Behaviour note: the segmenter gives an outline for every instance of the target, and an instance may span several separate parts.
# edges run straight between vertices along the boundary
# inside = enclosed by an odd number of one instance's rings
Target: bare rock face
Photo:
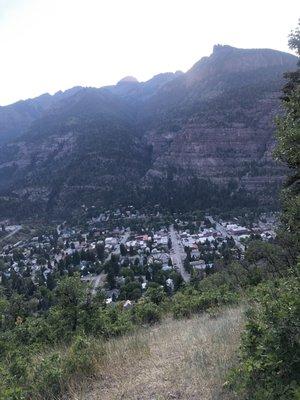
[[[281,92],[275,94],[256,102],[246,111],[249,116],[248,121],[242,121],[238,118],[223,124],[220,114],[217,124],[210,123],[203,118],[194,116],[177,122],[176,132],[168,130],[163,132],[155,130],[150,132],[147,138],[153,149],[153,168],[162,173],[166,172],[171,167],[176,175],[193,174],[202,178],[211,178],[219,182],[226,182],[231,179],[243,180],[244,186],[253,189],[253,178],[259,176],[259,184],[256,189],[266,186],[284,175],[284,169],[275,163],[272,157],[274,146],[274,110],[280,111],[278,98]],[[253,114],[258,123],[250,118]]]
[[[293,56],[287,54],[282,52],[268,49],[240,49],[225,45],[214,45],[212,56],[203,58],[192,67],[188,72],[189,77],[198,80],[206,79],[212,75],[227,74],[255,71],[260,69],[284,66],[288,64],[293,65]]]
[[[203,58],[187,72],[166,73],[157,75],[148,81],[139,83],[134,77],[126,77],[113,86],[98,89],[90,88],[78,88],[49,97],[33,99],[21,105],[31,110],[22,120],[18,104],[0,108],[0,140],[4,143],[0,148],[0,214],[8,214],[14,203],[25,215],[31,215],[33,207],[41,213],[61,213],[70,212],[83,204],[104,204],[109,205],[126,201],[140,205],[162,202],[168,206],[170,199],[174,200],[173,206],[204,207],[214,205],[220,207],[230,198],[242,190],[256,198],[258,204],[269,203],[284,176],[285,169],[273,161],[272,154],[274,143],[274,118],[280,111],[280,93],[283,82],[283,73],[296,68],[297,58],[289,54],[267,49],[237,49],[230,46],[216,45],[211,56]],[[11,126],[16,126],[16,130],[10,135]],[[240,205],[237,197],[233,206]]]
[[[177,177],[193,174],[201,178],[209,178],[218,183],[234,179],[251,191],[264,189],[278,183],[284,177],[284,167],[275,164],[272,155],[275,142],[274,137],[274,118],[280,111],[280,95],[283,71],[295,68],[295,58],[289,54],[266,49],[237,49],[230,46],[216,45],[210,57],[203,58],[190,69],[185,75],[165,86],[163,91],[168,93],[167,103],[164,98],[163,111],[156,111],[156,120],[147,135],[147,139],[153,150],[153,169],[166,175],[170,168]],[[155,99],[159,104],[160,98]]]

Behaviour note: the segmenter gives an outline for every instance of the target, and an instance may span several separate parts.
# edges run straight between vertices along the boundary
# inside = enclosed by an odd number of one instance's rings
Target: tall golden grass
[[[204,314],[187,320],[177,320],[167,319],[159,325],[139,330],[133,334],[116,339],[111,340],[104,344],[104,355],[97,367],[96,375],[90,380],[86,379],[81,382],[70,382],[68,400],[151,400],[174,399],[199,400],[230,400],[235,399],[234,395],[226,390],[224,386],[228,372],[236,360],[236,355],[240,339],[240,334],[243,327],[243,311],[240,307],[227,309],[217,315]]]

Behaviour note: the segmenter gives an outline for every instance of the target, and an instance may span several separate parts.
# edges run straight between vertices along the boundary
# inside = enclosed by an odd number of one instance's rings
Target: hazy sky
[[[126,75],[133,75],[142,82],[161,72],[181,70],[185,71],[203,56],[211,54],[213,44],[228,44],[238,47],[262,47],[287,51],[287,37],[291,29],[295,28],[300,14],[299,0],[113,0],[0,0],[0,105],[4,105],[23,99],[36,96],[46,92],[52,93],[78,85],[98,87],[114,83]]]

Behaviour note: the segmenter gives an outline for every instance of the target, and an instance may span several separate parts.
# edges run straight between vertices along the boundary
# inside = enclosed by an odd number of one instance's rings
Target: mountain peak
[[[138,83],[138,81],[135,77],[131,76],[127,76],[125,77],[120,80],[119,80],[117,84],[120,85],[118,84],[129,83]]]
[[[208,77],[215,76],[219,74],[230,73],[237,73],[256,70],[264,68],[281,68],[285,65],[287,70],[292,69],[296,67],[297,59],[294,55],[276,50],[266,49],[257,49],[253,48],[249,49],[236,48],[228,45],[222,45],[218,44],[213,47],[213,53],[208,57],[204,57],[199,61],[188,71],[189,77],[189,83],[199,80],[207,79]]]
[[[235,50],[235,48],[229,45],[225,45],[217,44],[213,46],[213,54],[220,53],[229,52],[233,50]]]

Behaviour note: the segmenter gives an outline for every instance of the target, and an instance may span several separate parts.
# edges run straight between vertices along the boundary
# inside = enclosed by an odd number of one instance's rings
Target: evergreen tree
[[[57,317],[56,322],[59,328],[58,330],[64,329],[65,333],[72,331],[76,331],[78,325],[80,309],[84,299],[85,291],[83,286],[78,275],[70,277],[65,277],[59,282],[55,292],[57,300],[57,304],[54,315]]]
[[[104,259],[105,248],[103,243],[98,243],[100,244],[97,244],[96,248],[97,256],[100,261],[103,261]]]
[[[120,252],[122,256],[126,256],[127,254],[127,250],[124,244],[122,242],[120,245]]]
[[[283,89],[282,103],[285,109],[285,114],[277,119],[277,139],[278,143],[275,152],[275,156],[289,167],[290,172],[288,179],[282,192],[282,229],[279,235],[279,239],[286,250],[286,257],[290,267],[294,267],[299,254],[300,242],[300,179],[300,59],[299,57],[297,70],[285,74],[285,78],[288,80]],[[289,45],[291,49],[295,51],[300,58],[300,30],[299,25],[297,29],[290,34]]]

